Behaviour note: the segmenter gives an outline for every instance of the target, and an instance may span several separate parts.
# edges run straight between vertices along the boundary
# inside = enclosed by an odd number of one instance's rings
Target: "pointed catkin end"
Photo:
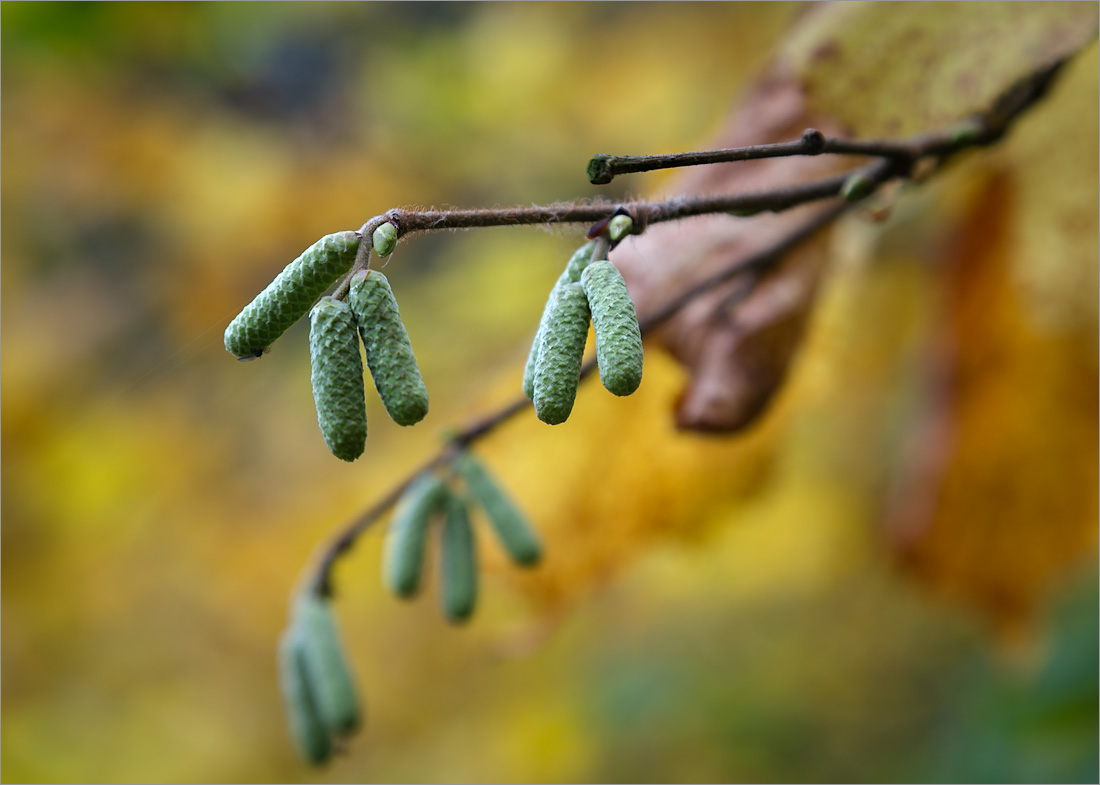
[[[395,401],[392,395],[388,403],[387,412],[395,423],[404,427],[415,425],[425,418],[429,410],[429,401],[427,389],[422,380],[418,378],[409,382],[408,387]]]
[[[571,413],[575,399],[565,401],[542,398],[536,394],[534,405],[536,416],[543,424],[556,425],[566,422]]]
[[[642,367],[636,364],[628,366],[619,366],[606,373],[600,368],[601,382],[608,391],[617,396],[624,397],[633,394],[640,386],[642,378]]]

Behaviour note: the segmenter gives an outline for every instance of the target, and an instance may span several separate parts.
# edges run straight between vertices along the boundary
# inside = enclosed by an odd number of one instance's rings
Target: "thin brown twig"
[[[636,234],[651,224],[694,216],[724,212],[746,214],[767,211],[781,211],[805,203],[838,195],[850,172],[800,184],[749,193],[700,197],[677,197],[662,201],[639,200],[622,202],[599,199],[587,204],[571,204],[542,206],[452,210],[416,210],[395,208],[369,222],[364,228],[374,222],[378,224],[387,221],[396,225],[400,238],[416,232],[485,227],[565,223],[594,223],[602,220],[618,210],[632,216]]]
[[[790,156],[814,156],[824,154],[836,154],[880,157],[912,162],[924,156],[949,157],[966,148],[991,144],[1001,138],[1016,118],[1043,95],[1066,61],[1060,60],[1039,71],[1022,79],[1003,93],[985,113],[977,115],[944,129],[896,140],[858,140],[829,137],[812,128],[807,129],[799,140],[708,151],[636,156],[597,154],[588,161],[587,174],[590,182],[597,185],[608,184],[618,175],[672,168]]]
[[[900,140],[854,140],[829,137],[812,128],[807,129],[799,140],[715,150],[667,154],[634,156],[599,154],[589,160],[587,171],[590,182],[598,185],[610,183],[615,176],[663,169],[781,157],[839,154],[887,158],[909,161],[928,155],[945,155],[955,150],[987,142],[993,134],[975,122],[965,122],[948,130],[932,134],[923,134]]]
[[[334,299],[344,299],[348,294],[351,278],[356,272],[369,266],[373,231],[387,221],[397,227],[399,237],[418,232],[504,226],[567,223],[594,224],[604,222],[618,212],[632,217],[635,235],[651,224],[716,213],[727,213],[743,217],[766,211],[776,212],[838,195],[851,176],[874,177],[881,161],[849,172],[800,184],[741,194],[700,197],[677,197],[662,201],[639,200],[620,202],[599,199],[585,204],[452,210],[421,210],[394,208],[365,222],[357,232],[361,239],[355,260],[350,270],[333,293]],[[892,173],[903,174],[896,166]]]

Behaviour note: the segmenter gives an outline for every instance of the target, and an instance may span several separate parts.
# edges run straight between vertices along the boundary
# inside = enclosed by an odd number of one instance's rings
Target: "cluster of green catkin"
[[[435,472],[425,472],[412,481],[397,504],[389,526],[384,552],[383,581],[388,589],[400,598],[413,597],[419,589],[427,537],[434,523],[439,531],[440,561],[440,599],[444,617],[460,624],[471,616],[476,606],[478,587],[476,543],[470,518],[470,507],[480,508],[513,562],[523,566],[535,565],[541,557],[541,546],[537,536],[520,511],[478,460],[464,450],[452,459],[450,482]],[[460,491],[451,486],[454,480],[462,484]]]
[[[600,378],[606,389],[618,396],[631,395],[640,385],[643,367],[643,351],[640,331],[633,302],[620,272],[607,260],[591,261],[595,243],[590,242],[576,251],[550,293],[529,356],[523,380],[524,393],[533,401],[537,418],[548,424],[560,424],[568,418],[575,402],[590,321],[594,329]]]
[[[449,460],[449,478],[431,471],[419,475],[406,489],[393,512],[385,547],[383,577],[385,585],[400,598],[413,597],[419,588],[427,537],[434,523],[440,534],[440,599],[445,618],[457,624],[469,619],[476,606],[478,587],[476,544],[469,509],[480,508],[512,561],[523,566],[535,565],[541,558],[541,543],[523,515],[475,456],[464,449]],[[312,765],[327,762],[342,740],[360,726],[363,713],[329,599],[310,588],[295,597],[289,625],[282,635],[279,650],[279,681],[290,731],[299,754]]]
[[[321,432],[333,455],[350,462],[363,454],[367,432],[362,346],[374,384],[392,420],[404,426],[421,421],[428,411],[428,396],[390,285],[381,272],[363,269],[351,275],[344,300],[322,294],[353,267],[361,239],[350,230],[323,237],[283,270],[226,328],[225,348],[242,360],[258,357],[296,321],[310,314],[311,378]],[[449,459],[446,475],[429,470],[412,480],[397,504],[388,530],[383,569],[384,584],[399,597],[412,597],[419,589],[428,532],[438,523],[441,574],[440,597],[444,617],[457,624],[470,618],[476,606],[478,590],[477,548],[469,511],[480,508],[509,557],[520,566],[534,566],[541,558],[541,542],[521,512],[473,454],[463,449]],[[589,324],[594,326],[600,375],[606,389],[619,396],[634,393],[642,378],[642,345],[634,307],[621,275],[608,260],[591,261],[595,245],[590,242],[574,253],[548,299],[525,371],[524,388],[542,421],[556,425],[568,417],[575,399]],[[279,648],[280,685],[292,735],[302,757],[315,764],[324,762],[361,721],[361,709],[328,597],[311,588],[297,597]],[[372,235],[373,248],[381,257],[391,254],[397,241],[397,228],[386,222]],[[611,222],[611,239],[616,240],[632,228],[620,218]]]
[[[394,296],[386,276],[375,270],[359,270],[351,277],[346,301],[328,296],[316,299],[352,267],[360,243],[356,232],[343,232],[323,237],[289,265],[227,327],[224,338],[226,349],[243,360],[258,356],[287,329],[308,312],[311,319],[310,341],[311,377],[319,424],[325,443],[336,457],[352,462],[364,452],[367,433],[364,372],[360,351],[360,338],[374,384],[390,417],[401,426],[413,425],[427,416],[428,395]],[[377,230],[373,239],[375,248],[390,254],[396,241],[396,229],[388,222]]]
[[[329,758],[340,739],[354,732],[361,722],[361,712],[356,690],[329,601],[315,592],[307,591],[296,597],[289,626],[284,632],[279,647],[279,681],[292,738],[301,756],[310,763],[321,764]]]

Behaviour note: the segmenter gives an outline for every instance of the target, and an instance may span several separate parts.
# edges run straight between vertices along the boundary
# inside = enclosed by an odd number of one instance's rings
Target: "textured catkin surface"
[[[522,513],[500,487],[479,460],[469,453],[464,453],[454,460],[453,466],[464,480],[470,495],[481,507],[505,549],[516,563],[526,565],[537,563],[541,556],[541,545],[535,533]]]
[[[332,745],[329,735],[319,715],[316,700],[311,692],[305,668],[304,645],[300,627],[291,627],[284,632],[280,641],[278,657],[280,691],[289,728],[296,747],[304,760],[314,764],[322,763],[330,757]]]
[[[459,495],[450,492],[445,503],[445,517],[441,538],[441,604],[445,616],[452,622],[462,622],[470,617],[476,605],[478,585],[475,542],[465,502]]]
[[[581,277],[581,282],[588,299],[594,329],[600,378],[606,389],[618,396],[628,395],[636,391],[641,382],[643,367],[643,351],[640,331],[633,302],[621,274],[610,261],[600,261],[586,267]]]
[[[568,418],[575,401],[588,330],[590,315],[587,298],[580,283],[569,283],[560,290],[553,300],[547,326],[541,337],[539,354],[536,365],[533,389],[533,401],[537,417],[546,424],[560,424]]]
[[[434,512],[440,509],[446,498],[446,486],[440,478],[433,474],[424,474],[413,481],[400,499],[394,511],[386,537],[383,574],[386,587],[397,596],[409,597],[415,594],[419,587],[427,532]]]
[[[313,304],[338,278],[349,270],[355,258],[359,243],[359,236],[351,230],[325,236],[312,245],[290,264],[234,318],[225,331],[224,338],[225,348],[237,357],[255,356],[267,348],[292,325],[307,314]]]
[[[565,286],[569,283],[579,281],[582,271],[590,262],[595,243],[589,242],[579,248],[570,259],[553,287],[544,307],[538,328],[534,338],[525,369],[523,380],[523,391],[528,398],[533,400],[535,371],[538,360],[541,338],[550,317],[551,307],[558,293]]]
[[[346,303],[325,296],[317,305],[311,314],[310,348],[312,372],[311,377],[319,425],[326,444],[335,456],[346,461],[353,461],[364,452],[367,433],[367,425],[362,361],[359,349],[359,339],[354,316]]]
[[[428,393],[420,373],[408,334],[402,321],[396,300],[386,276],[375,270],[357,272],[351,282],[348,302],[357,318],[367,360],[375,386],[391,419],[403,426],[413,425],[425,417],[429,408]]]
[[[357,728],[361,719],[356,691],[329,602],[313,594],[307,594],[297,601],[295,624],[299,627],[302,643],[302,655],[305,675],[310,693],[316,701],[317,714],[331,735],[345,734]]]

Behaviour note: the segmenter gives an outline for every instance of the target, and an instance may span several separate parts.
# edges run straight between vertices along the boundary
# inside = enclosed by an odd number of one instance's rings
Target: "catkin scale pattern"
[[[545,304],[537,331],[532,343],[525,368],[523,380],[523,390],[528,399],[534,400],[534,391],[535,375],[538,362],[542,337],[551,318],[554,302],[563,287],[571,282],[567,272],[562,272],[551,291]]]
[[[523,380],[523,391],[528,398],[533,400],[535,371],[537,364],[542,336],[550,319],[552,306],[555,299],[560,290],[570,283],[579,281],[583,269],[589,264],[594,248],[594,243],[590,242],[577,249],[567,264],[565,269],[559,277],[546,301],[537,331],[532,343],[525,369]]]
[[[536,415],[542,422],[553,425],[560,424],[568,418],[575,401],[590,318],[589,305],[581,283],[569,283],[554,295],[547,327],[541,335],[533,388],[533,401]]]
[[[324,236],[292,262],[234,318],[225,330],[224,343],[226,350],[241,359],[256,356],[265,350],[292,325],[307,314],[314,303],[338,278],[349,270],[354,261],[360,240],[354,231],[345,231]]]
[[[479,461],[469,453],[464,452],[455,459],[452,465],[465,482],[469,494],[481,507],[501,543],[514,562],[521,565],[533,565],[541,559],[541,545],[535,533],[528,523],[525,517]]]
[[[447,488],[438,476],[429,473],[417,477],[402,495],[392,516],[385,543],[383,570],[384,581],[388,589],[397,596],[406,598],[414,595],[419,587],[427,533],[433,513],[440,508],[446,498]]]
[[[348,297],[348,303],[357,319],[369,368],[376,388],[390,417],[397,423],[405,427],[421,421],[428,412],[428,393],[419,370],[407,331],[402,323],[398,306],[387,278],[376,270],[362,270],[352,276]]]
[[[367,425],[363,369],[355,318],[348,304],[325,296],[311,312],[310,348],[312,372],[311,378],[319,425],[326,444],[335,456],[346,461],[353,461],[364,452],[367,433]]]
[[[596,346],[598,367],[601,380],[607,390],[618,396],[626,396],[636,391],[641,382],[643,367],[643,352],[641,336],[634,305],[621,274],[610,261],[599,261],[586,267],[581,276],[581,282],[590,306]]]

